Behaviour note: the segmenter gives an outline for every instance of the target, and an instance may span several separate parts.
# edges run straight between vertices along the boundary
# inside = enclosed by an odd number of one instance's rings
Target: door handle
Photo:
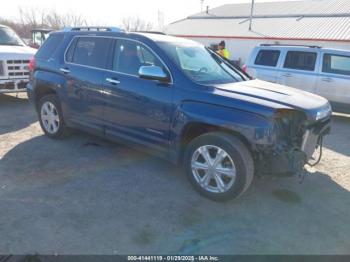
[[[112,78],[106,78],[106,81],[114,85],[120,84],[120,81],[117,80]]]
[[[284,77],[292,77],[292,74],[288,73],[284,74],[281,75]]]
[[[65,74],[71,73],[70,72],[70,70],[66,68],[60,68],[59,70]]]
[[[322,81],[327,82],[333,82],[333,79],[329,77],[325,78],[322,78]]]

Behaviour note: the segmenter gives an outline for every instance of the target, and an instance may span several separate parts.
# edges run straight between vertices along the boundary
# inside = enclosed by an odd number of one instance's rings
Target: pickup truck
[[[26,45],[21,39],[11,28],[1,25],[0,26],[0,93],[11,93],[26,92],[26,85],[29,80],[29,68],[30,60],[36,52],[36,50]]]

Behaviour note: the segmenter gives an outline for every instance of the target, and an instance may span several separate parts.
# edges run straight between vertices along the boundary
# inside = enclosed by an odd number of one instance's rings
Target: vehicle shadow
[[[321,171],[309,174],[301,185],[297,177],[283,178],[265,177],[255,179],[250,189],[239,199],[223,203],[213,202],[198,195],[189,184],[180,169],[158,158],[145,154],[134,149],[111,143],[89,135],[76,135],[64,140],[53,140],[43,136],[34,137],[18,145],[6,153],[0,161],[0,207],[3,211],[0,221],[0,233],[0,249],[8,253],[31,252],[45,253],[54,252],[69,254],[111,254],[116,246],[119,254],[135,253],[142,254],[174,253],[179,254],[344,254],[349,253],[350,234],[350,225],[348,221],[350,214],[350,191]],[[7,239],[11,239],[11,246],[6,248]]]
[[[14,95],[8,95],[0,94],[0,135],[16,131],[24,128],[28,126],[37,121],[37,117],[35,111],[31,106],[26,96],[22,94],[18,97]]]
[[[350,149],[349,145],[350,139],[350,132],[349,134],[350,126],[350,115],[344,114],[333,114],[332,119],[332,127],[331,134],[326,136],[324,140],[324,145],[326,148],[331,150],[348,157],[350,156]]]

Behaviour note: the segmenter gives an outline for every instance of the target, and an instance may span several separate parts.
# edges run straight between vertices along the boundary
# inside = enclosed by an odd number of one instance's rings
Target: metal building
[[[249,22],[251,8],[251,4],[230,4],[211,9],[208,9],[204,12],[196,14],[170,24],[166,29],[166,33],[173,35],[189,38],[197,41],[209,46],[224,40],[231,54],[230,60],[240,60],[243,64],[253,47],[260,44],[274,44],[313,45],[343,49],[350,49],[350,0],[305,0],[303,1],[277,2],[256,3],[254,6],[254,11],[251,30],[249,30]]]

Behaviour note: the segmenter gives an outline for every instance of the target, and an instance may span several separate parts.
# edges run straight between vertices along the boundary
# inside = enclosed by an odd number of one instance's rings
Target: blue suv
[[[251,80],[241,71],[211,50],[193,41],[155,33],[128,33],[117,28],[101,27],[68,28],[52,33],[30,62],[31,80],[27,87],[28,96],[35,106],[41,126],[46,135],[52,138],[63,138],[71,128],[78,129],[112,140],[132,145],[170,160],[174,163],[182,165],[195,189],[208,198],[215,200],[227,200],[240,196],[251,184],[254,174],[280,174],[299,173],[311,159],[316,148],[322,146],[322,137],[330,131],[331,107],[326,99],[303,91],[258,80]]]

